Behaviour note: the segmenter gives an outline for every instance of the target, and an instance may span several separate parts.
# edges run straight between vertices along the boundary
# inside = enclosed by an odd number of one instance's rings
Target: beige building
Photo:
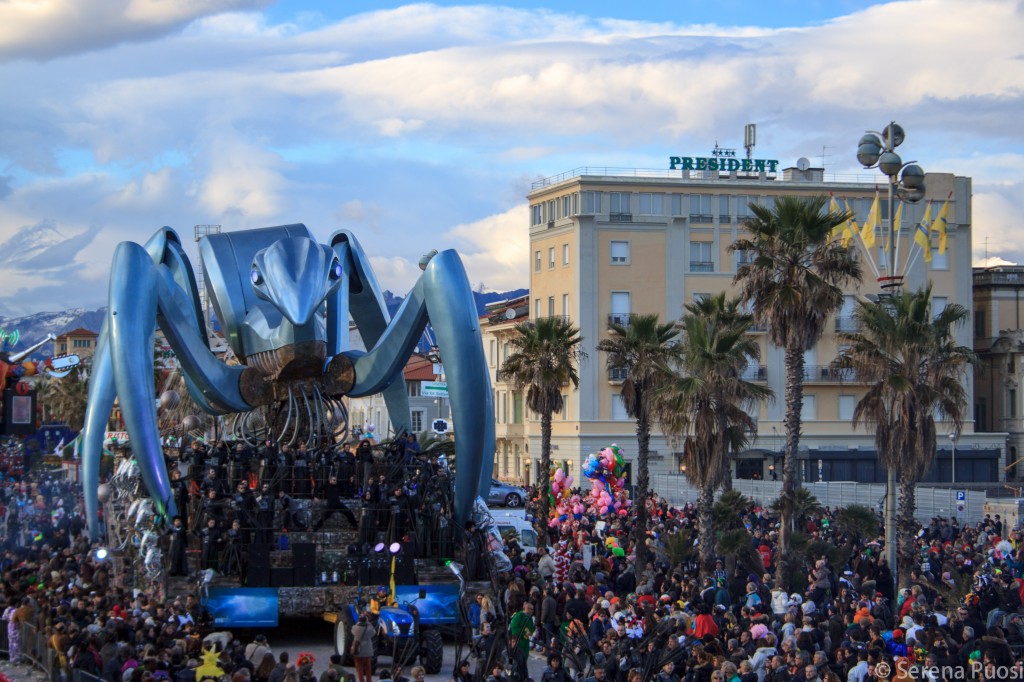
[[[594,345],[607,336],[608,321],[627,322],[630,313],[657,313],[664,320],[677,319],[688,301],[724,290],[735,292],[732,281],[744,254],[728,252],[728,246],[744,233],[742,224],[750,215],[749,203],[769,206],[777,196],[830,194],[854,209],[858,224],[864,224],[878,184],[874,177],[827,178],[820,168],[787,168],[775,174],[771,163],[725,173],[704,170],[630,171],[611,173],[604,169],[580,169],[536,182],[530,193],[530,317],[566,315],[580,327],[589,360],[580,368],[582,383],[578,391],[568,390],[568,408],[553,421],[553,461],[568,461],[570,470],[577,474],[583,457],[614,442],[632,458],[636,452],[635,423],[626,416],[619,394],[622,377],[610,372]],[[848,292],[846,301],[818,346],[807,353],[800,469],[805,480],[884,482],[885,474],[875,459],[872,432],[852,429],[850,419],[864,388],[828,368],[840,348],[835,332],[854,329],[852,315],[857,300],[880,294],[875,271],[865,262],[865,284]],[[916,288],[932,280],[937,307],[954,301],[971,307],[971,179],[933,172],[925,179],[933,217],[946,197],[951,195],[947,252],[939,255],[934,234],[931,262],[912,254],[905,286]],[[759,426],[756,442],[736,460],[734,474],[739,478],[770,478],[783,446],[784,386],[783,351],[768,344],[764,330],[754,330],[761,344],[761,364],[748,370],[749,379],[764,382],[778,397],[752,410]],[[967,422],[957,448],[957,480],[992,480],[1003,472],[1005,438],[995,433],[975,434],[973,377],[968,377],[969,400]],[[658,432],[652,440],[652,473],[679,473],[679,456]],[[921,251],[910,238],[926,204],[905,206],[898,265],[907,263],[907,254]],[[885,277],[886,198],[882,184],[883,223],[871,252]],[[937,467],[925,480],[950,481],[950,446],[942,442]],[[536,472],[540,431],[528,423],[529,457]],[[972,329],[968,326],[957,331],[960,343],[972,344]]]
[[[1019,460],[1024,454],[1024,416],[1021,405],[1024,394],[1020,386],[1024,360],[1024,328],[1022,324],[1024,277],[1024,266],[1009,265],[987,268],[976,268],[973,273],[974,289],[973,315],[974,323],[974,346],[980,361],[975,370],[976,387],[974,401],[977,432],[1002,432],[1007,434],[1006,479],[1020,480],[1024,471]]]
[[[83,360],[91,358],[95,351],[98,338],[98,334],[87,329],[79,328],[60,335],[55,338],[53,354],[55,356],[72,354],[77,355]]]
[[[498,480],[522,485],[532,480],[535,468],[529,454],[528,426],[523,391],[518,391],[506,380],[501,371],[501,365],[511,352],[510,339],[515,333],[515,325],[529,320],[529,295],[490,304],[480,319],[480,328],[494,396],[496,445],[493,474]],[[539,434],[539,423],[533,423],[534,428]]]

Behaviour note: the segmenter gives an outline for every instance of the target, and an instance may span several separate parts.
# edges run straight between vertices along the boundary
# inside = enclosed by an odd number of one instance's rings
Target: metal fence
[[[921,523],[926,523],[936,516],[955,517],[962,523],[974,524],[983,520],[986,495],[984,491],[918,487],[916,493],[917,506],[915,516]],[[881,510],[884,505],[886,485],[851,482],[821,482],[803,484],[819,501],[822,505],[834,508],[858,504]],[[697,500],[698,492],[683,475],[652,475],[651,488],[673,505],[680,505]],[[781,481],[733,480],[733,488],[761,505],[767,505],[779,497],[782,485]]]
[[[21,623],[19,627],[20,635],[20,645],[16,656],[20,661],[29,663],[35,668],[43,672],[51,682],[65,682],[68,671],[61,665],[58,654],[49,643],[49,639],[44,632],[40,632],[35,626],[28,623]],[[0,629],[0,653],[11,655],[7,627],[4,623]],[[84,680],[80,682],[95,682],[95,680]]]

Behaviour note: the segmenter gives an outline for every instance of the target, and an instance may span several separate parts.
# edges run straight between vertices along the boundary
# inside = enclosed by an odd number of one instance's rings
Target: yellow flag
[[[934,230],[939,234],[938,254],[945,254],[947,245],[947,227],[949,207],[949,200],[947,199],[942,206],[934,222]]]
[[[892,223],[895,239],[899,241],[902,222],[902,212],[903,206],[902,202],[898,202],[895,214],[895,218]],[[885,251],[888,253],[891,249],[891,243],[890,236],[888,233],[886,236]]]
[[[833,240],[841,240],[845,238],[845,234],[848,224],[845,220],[844,222],[836,226],[832,231],[830,237]],[[839,213],[843,211],[839,206],[834,196],[830,200],[830,204],[829,211],[835,213]]]
[[[921,220],[918,224],[915,229],[914,241],[921,247],[925,262],[931,262],[932,257],[929,228],[931,209],[931,204],[929,203]]]
[[[874,246],[876,239],[876,230],[880,224],[879,207],[879,197],[877,191],[874,200],[872,204],[866,221],[861,230],[861,236],[865,247],[869,249]]]
[[[850,216],[850,217],[846,225],[846,231],[843,236],[843,246],[847,246],[852,239],[858,234],[859,229],[855,219],[855,213],[844,198],[844,204],[846,209]]]

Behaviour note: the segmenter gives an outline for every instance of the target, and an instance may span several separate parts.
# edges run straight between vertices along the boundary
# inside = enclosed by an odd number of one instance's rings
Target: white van
[[[525,553],[537,552],[538,536],[531,523],[527,521],[523,510],[515,511],[492,511],[491,514],[494,520],[496,528],[505,540],[513,530],[517,536],[519,545]]]

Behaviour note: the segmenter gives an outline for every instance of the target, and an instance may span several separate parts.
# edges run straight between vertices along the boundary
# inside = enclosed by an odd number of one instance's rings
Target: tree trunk
[[[550,410],[541,414],[541,450],[540,469],[538,477],[538,484],[540,492],[539,509],[539,521],[537,525],[539,546],[545,547],[549,544],[548,535],[551,505],[550,506],[551,485],[550,476],[552,420]]]
[[[698,491],[697,506],[699,526],[699,534],[698,539],[701,577],[707,577],[712,575],[716,553],[714,531],[712,524],[714,497],[714,485],[704,485]]]
[[[793,528],[794,504],[797,485],[797,456],[800,438],[804,368],[805,362],[803,349],[791,344],[785,350],[786,382],[785,445],[782,488],[780,496],[782,509],[776,560],[775,583],[788,589],[791,565],[793,560],[790,548],[790,539]]]
[[[648,521],[648,514],[646,504],[649,488],[649,471],[648,467],[650,432],[649,418],[647,411],[644,397],[638,395],[637,406],[636,433],[638,442],[636,499],[634,504],[638,505],[636,520],[634,531],[636,558],[635,567],[635,573],[639,582],[646,567],[647,556],[646,537]]]
[[[897,552],[898,588],[911,587],[911,573],[919,559],[915,549],[915,540],[918,528],[915,518],[916,498],[916,481],[901,477],[899,483],[899,510],[897,518]]]

